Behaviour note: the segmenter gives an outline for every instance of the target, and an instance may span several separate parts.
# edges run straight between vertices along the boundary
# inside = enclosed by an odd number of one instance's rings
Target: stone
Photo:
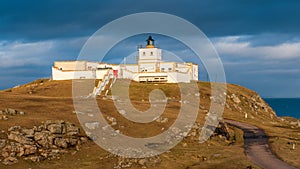
[[[11,165],[17,163],[18,161],[16,157],[12,157],[10,156],[6,158],[5,158],[2,163],[5,165]]]
[[[25,150],[24,147],[20,147],[19,150],[18,156],[20,157],[24,155],[25,154]]]
[[[63,148],[68,148],[68,140],[64,138],[55,138],[54,143],[56,146]]]
[[[9,152],[4,150],[2,150],[1,155],[5,158],[10,156]]]
[[[234,94],[232,94],[231,99],[232,97],[232,100],[236,103],[238,104],[242,101]]]
[[[0,149],[1,149],[5,146],[7,141],[4,139],[0,139]]]
[[[62,129],[63,129],[61,124],[58,124],[54,123],[56,124],[51,124],[47,126],[47,129],[53,134],[62,134]]]
[[[88,123],[85,123],[85,127],[86,127],[91,130],[94,130],[99,127],[99,122],[92,122]]]
[[[190,136],[194,136],[192,137],[196,136],[197,132],[196,134],[196,131],[192,131],[190,134]]]
[[[146,163],[146,159],[140,159],[139,161],[138,159],[138,164],[144,166]]]
[[[164,117],[160,117],[156,119],[156,122],[163,123],[167,123],[168,122],[168,118]]]
[[[225,140],[228,140],[230,139],[230,135],[229,130],[226,124],[227,123],[220,122],[218,126],[218,128],[217,126],[214,132],[214,134],[219,136],[223,136],[227,139]]]
[[[162,118],[161,123],[167,123],[168,122],[168,118]]]
[[[42,158],[39,156],[32,156],[27,159],[31,160],[33,162],[40,162]]]
[[[7,119],[8,121],[8,117],[6,116],[2,116],[2,119],[6,121]]]
[[[79,135],[80,129],[73,124],[69,123],[66,123],[66,129],[67,135],[72,135],[70,136]]]
[[[22,111],[18,113],[21,115],[25,115],[26,113]]]
[[[107,115],[107,120],[112,123],[112,122],[116,122],[116,118],[108,116]]]
[[[24,155],[26,155],[35,154],[37,151],[38,150],[36,146],[34,145],[25,145],[23,146],[25,150],[24,151]]]
[[[68,141],[71,146],[76,146],[78,142],[78,140],[75,136],[74,138],[69,138],[69,140]]]
[[[78,152],[79,150],[79,145],[84,143],[88,141],[88,138],[80,135],[79,127],[76,127],[74,124],[62,121],[47,121],[43,124],[38,127],[35,126],[31,129],[23,128],[19,126],[13,126],[8,129],[8,140],[4,139],[0,139],[0,152],[2,157],[3,157],[0,161],[2,160],[3,164],[8,165],[13,164],[17,162],[16,157],[22,158],[26,160],[30,160],[34,162],[38,162],[45,159],[60,159],[59,155],[65,153],[70,152],[66,149],[70,147],[75,147]]]
[[[176,127],[172,127],[171,130],[175,135],[179,134],[181,130],[180,129]]]
[[[16,131],[21,129],[21,126],[13,126],[8,129],[9,133],[11,131]]]
[[[22,135],[18,132],[16,132],[12,131],[8,136],[8,139],[16,141],[22,144],[32,144],[32,142],[33,140]]]
[[[118,112],[122,115],[126,115],[126,111],[125,110],[121,110]]]
[[[82,143],[86,143],[88,140],[88,138],[86,137],[80,137],[81,144]]]
[[[22,131],[26,136],[27,137],[29,138],[34,137],[34,132],[36,132],[32,129],[22,129]]]
[[[6,111],[8,115],[13,115],[11,116],[17,115],[18,112],[16,110],[9,108],[7,109],[6,110]]]
[[[36,132],[34,136],[34,140],[37,141],[38,144],[46,148],[48,148],[52,145],[53,139],[53,137],[50,137],[48,132],[43,131],[41,132]]]
[[[45,137],[44,134],[45,133],[40,132],[36,132],[34,135],[34,140],[37,141],[43,139]]]

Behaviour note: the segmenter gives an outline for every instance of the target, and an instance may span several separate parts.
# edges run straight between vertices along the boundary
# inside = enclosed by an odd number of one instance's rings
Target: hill
[[[189,136],[169,152],[165,153],[153,158],[146,159],[142,161],[135,159],[125,159],[114,156],[99,147],[91,141],[85,145],[75,154],[64,155],[61,160],[43,161],[38,164],[20,160],[20,162],[11,166],[4,166],[8,168],[54,168],[52,167],[66,168],[72,165],[76,168],[116,168],[128,165],[132,168],[139,168],[144,166],[148,168],[193,168],[201,166],[201,168],[245,168],[251,166],[254,168],[259,168],[249,161],[244,153],[242,131],[232,126],[228,126],[230,135],[228,139],[221,135],[217,135],[210,138],[207,142],[200,144],[198,142],[199,135],[198,130],[203,125],[205,118],[210,106],[210,102],[214,99],[211,95],[210,83],[204,82],[197,82],[200,93],[200,103],[197,121],[198,126],[190,132]],[[72,95],[72,81],[50,81],[46,79],[41,79],[27,84],[0,92],[0,110],[11,108],[26,112],[26,116],[12,116],[6,121],[1,120],[0,127],[4,132],[10,127],[16,125],[27,127],[38,126],[44,121],[49,120],[65,120],[80,125],[74,110]],[[269,143],[274,153],[283,160],[293,165],[300,167],[300,162],[299,158],[300,154],[298,147],[300,143],[300,127],[297,119],[289,118],[277,118],[276,114],[260,96],[255,92],[237,85],[227,84],[227,91],[225,108],[223,118],[248,123],[264,129],[269,138]],[[130,98],[133,105],[140,110],[146,110],[150,107],[149,100],[149,93],[155,89],[161,89],[168,98],[167,106],[161,120],[152,122],[148,124],[141,124],[132,122],[122,117],[115,108],[113,100],[109,97],[98,97],[97,102],[106,119],[115,118],[117,123],[114,127],[124,134],[137,137],[146,137],[153,136],[165,130],[176,120],[180,107],[180,92],[177,84],[150,84],[131,82],[130,87]],[[291,146],[296,144],[296,150]],[[163,119],[167,119],[163,123]]]

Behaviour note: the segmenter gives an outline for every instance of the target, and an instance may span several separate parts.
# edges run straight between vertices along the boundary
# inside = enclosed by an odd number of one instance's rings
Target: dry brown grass
[[[60,119],[72,122],[79,125],[76,114],[72,113],[74,109],[72,98],[72,81],[52,81],[42,80],[0,93],[0,109],[11,108],[27,112],[26,116],[13,116],[7,121],[0,121],[0,129],[4,130],[13,125],[19,125],[29,127],[34,125],[38,125],[43,121],[50,119]],[[254,168],[258,168],[248,160],[244,153],[242,131],[235,128],[231,128],[231,133],[236,139],[235,143],[231,144],[218,137],[212,139],[202,144],[198,144],[198,137],[192,137],[184,140],[169,152],[159,156],[163,160],[159,165],[151,168],[245,168],[251,164]],[[162,116],[166,117],[170,120],[165,124],[153,122],[143,125],[129,121],[119,114],[115,108],[112,100],[99,98],[97,99],[100,108],[104,116],[112,116],[117,119],[118,124],[115,128],[120,129],[123,134],[136,137],[147,137],[155,135],[162,132],[162,127],[166,129],[173,123],[177,116],[180,106],[179,102],[180,98],[178,86],[175,84],[143,84],[132,82],[130,86],[130,98],[134,106],[140,110],[146,110],[150,105],[148,101],[148,94],[154,89],[161,89],[169,99],[166,110]],[[272,149],[280,158],[290,163],[300,167],[299,135],[300,131],[298,127],[292,128],[287,123],[271,117],[269,113],[259,109],[255,112],[249,108],[249,103],[242,101],[239,105],[243,111],[249,113],[249,118],[245,119],[244,114],[232,107],[225,109],[223,117],[252,124],[264,129],[269,136]],[[18,164],[7,168],[113,168],[117,162],[117,158],[111,156],[105,151],[92,142],[82,147],[80,151],[74,155],[65,155],[59,160],[45,161],[38,163],[33,163],[21,160]],[[198,84],[201,95],[200,107],[197,121],[203,124],[205,116],[210,105],[210,83],[199,82]],[[250,101],[252,96],[257,96],[255,92],[236,85],[228,85],[228,91],[229,95],[234,93],[239,97]],[[296,142],[296,150],[291,150],[288,142],[292,141]],[[226,99],[229,105],[235,104],[231,99]],[[138,164],[132,168],[139,168]],[[4,167],[0,163],[0,168]],[[186,146],[181,143],[187,143]]]

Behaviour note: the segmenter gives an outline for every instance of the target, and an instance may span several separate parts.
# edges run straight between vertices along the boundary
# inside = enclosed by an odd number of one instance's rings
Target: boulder
[[[71,123],[66,123],[66,129],[67,135],[74,136],[75,135],[79,135],[80,131],[80,129],[73,124]]]
[[[88,141],[87,137],[80,136],[80,131],[78,126],[77,128],[74,124],[62,121],[46,121],[43,125],[35,126],[31,129],[24,128],[19,126],[13,126],[8,129],[8,140],[4,139],[0,139],[0,154],[3,158],[2,162],[6,165],[13,164],[17,162],[17,157],[22,158],[26,160],[30,160],[34,162],[38,162],[45,159],[58,159],[60,154],[66,153],[70,152],[66,149],[70,147],[75,147],[79,152],[79,145]]]
[[[34,129],[24,129],[26,128],[22,129],[22,131],[25,135],[25,137],[29,138],[33,138],[34,137],[34,133],[35,133]]]
[[[34,139],[37,143],[45,148],[49,148],[53,143],[53,137],[49,136],[49,132],[45,131],[41,131],[43,132],[36,132],[34,136]]]
[[[2,163],[5,165],[10,165],[14,164],[18,162],[18,159],[15,157],[8,157],[4,159]]]
[[[43,159],[42,158],[41,156],[32,156],[24,159],[27,160],[31,160],[33,162],[39,162]]]
[[[25,145],[22,147],[26,150],[24,150],[24,155],[28,156],[27,155],[35,154],[36,153],[38,149],[37,150],[37,146],[33,145]]]
[[[16,141],[19,143],[24,144],[33,144],[33,140],[24,136],[20,133],[18,132],[13,131],[8,135],[8,139]]]
[[[230,139],[230,135],[229,130],[226,123],[220,122],[218,126],[218,128],[217,126],[214,132],[215,135],[223,136],[227,139],[225,140],[228,140]]]
[[[22,111],[18,113],[21,115],[25,115],[26,113]]]
[[[62,128],[63,130],[62,124],[61,124],[53,123],[55,124],[51,124],[47,126],[47,129],[53,134],[62,134]]]
[[[7,119],[8,121],[8,116],[2,116],[2,119],[6,121]]]
[[[21,126],[13,126],[8,129],[9,133],[11,131],[17,131],[21,129]]]
[[[0,139],[0,149],[4,147],[5,146],[7,141],[4,139]]]
[[[7,109],[6,110],[6,111],[8,115],[12,115],[13,116],[18,114],[18,112],[16,110],[9,108]]]
[[[68,142],[69,142],[67,138],[55,138],[54,143],[56,146],[63,148],[68,148]]]
[[[239,104],[241,101],[235,94],[232,94],[231,97],[234,102],[235,103]]]

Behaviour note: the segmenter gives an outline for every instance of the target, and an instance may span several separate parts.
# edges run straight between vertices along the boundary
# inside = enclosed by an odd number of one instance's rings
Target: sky
[[[125,0],[92,0],[87,2],[76,0],[54,0],[48,1],[26,0],[7,0],[0,3],[0,89],[8,88],[40,78],[49,78],[51,74],[51,67],[55,60],[73,60],[77,58],[82,47],[90,36],[107,23],[126,15],[141,12],[165,12],[183,18],[195,25],[211,40],[223,63],[228,83],[232,83],[247,87],[257,92],[263,97],[274,97],[281,98],[300,97],[300,21],[300,1],[283,0],[203,0],[199,1],[193,0],[153,0],[149,1]],[[126,41],[132,46],[111,52],[119,58],[130,53],[135,52],[137,43],[144,43],[144,39],[138,38],[133,38]],[[176,48],[176,42],[169,43],[167,38],[161,38],[157,36],[156,41],[162,48],[167,46],[169,50],[182,49],[184,55],[184,48]]]

